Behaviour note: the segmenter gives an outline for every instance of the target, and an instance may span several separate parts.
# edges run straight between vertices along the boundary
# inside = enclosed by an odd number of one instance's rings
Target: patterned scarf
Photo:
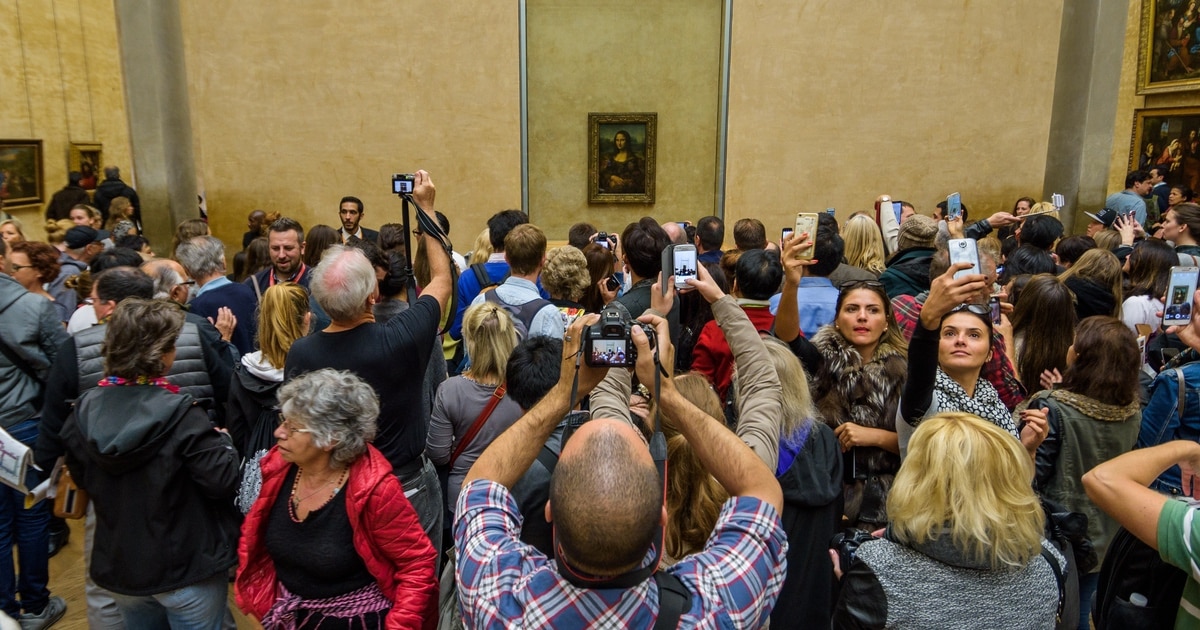
[[[1019,439],[1019,434],[1010,413],[1001,401],[995,388],[985,379],[978,378],[973,397],[967,395],[963,388],[939,367],[936,375],[935,394],[938,398],[938,411],[958,411],[973,414],[991,422]]]
[[[171,383],[164,377],[152,377],[140,376],[135,379],[127,379],[115,376],[109,376],[100,380],[97,384],[100,387],[129,386],[150,385],[160,387],[172,393],[179,393],[179,387]]]

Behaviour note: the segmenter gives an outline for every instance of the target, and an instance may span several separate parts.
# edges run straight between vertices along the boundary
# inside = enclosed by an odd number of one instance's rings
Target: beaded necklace
[[[297,515],[296,511],[301,502],[317,494],[326,486],[335,480],[328,480],[319,485],[317,489],[302,497],[297,498],[297,492],[303,472],[303,468],[298,467],[297,474],[295,478],[288,502],[288,512],[290,517],[293,521],[298,523],[303,522]],[[346,479],[348,472],[348,468],[343,470],[340,476],[336,479],[336,483],[328,499],[314,509],[318,509],[336,496],[342,487]],[[310,509],[310,513],[314,510]]]
[[[156,386],[167,390],[172,393],[179,393],[180,389],[178,386],[171,383],[164,377],[155,377],[139,376],[134,379],[127,379],[116,376],[109,376],[102,379],[98,382],[98,386],[103,387],[149,385]]]

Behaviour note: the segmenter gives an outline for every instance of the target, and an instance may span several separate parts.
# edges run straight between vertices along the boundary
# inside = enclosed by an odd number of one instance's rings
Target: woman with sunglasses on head
[[[817,261],[799,258],[805,247],[804,235],[797,235],[785,242],[783,261],[785,276],[775,327],[777,337],[790,345],[811,377],[812,398],[823,421],[834,429],[845,456],[845,513],[852,526],[871,531],[887,524],[886,499],[893,478],[900,465],[899,446],[895,421],[908,368],[906,362],[907,347],[883,285],[876,281],[857,281],[843,285],[837,298],[835,323],[823,326],[811,342],[799,335],[799,315],[796,290],[807,266]]]
[[[278,443],[262,461],[263,488],[243,525],[235,590],[239,608],[260,621],[266,630],[290,628],[430,628],[437,614],[436,554],[387,459],[372,445],[380,405],[372,387],[352,373],[325,368],[294,378],[278,390],[281,422],[275,432]]]
[[[909,346],[908,361],[908,379],[904,386],[900,408],[904,422],[896,424],[900,439],[900,453],[904,455],[909,437],[922,420],[943,412],[963,412],[973,414],[996,425],[1021,441],[1032,457],[1047,431],[1045,410],[1027,410],[1018,413],[1023,425],[1018,426],[991,383],[981,376],[982,369],[991,356],[993,324],[989,307],[966,303],[987,286],[985,275],[968,273],[956,279],[955,272],[970,270],[971,263],[954,263],[943,275],[934,279]],[[1000,326],[1011,335],[1011,325],[1003,314]]]

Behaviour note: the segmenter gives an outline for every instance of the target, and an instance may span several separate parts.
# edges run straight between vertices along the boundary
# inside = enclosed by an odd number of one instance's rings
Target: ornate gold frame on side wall
[[[44,201],[44,183],[42,153],[42,139],[34,140],[0,140],[0,195],[6,206],[13,207],[39,204]]]
[[[588,113],[589,152],[588,203],[630,203],[651,204],[655,203],[655,165],[657,113]]]
[[[1183,184],[1194,190],[1200,185],[1200,107],[1144,109],[1135,110],[1128,166],[1128,171],[1161,168],[1168,185]]]
[[[1180,9],[1172,8],[1169,0],[1142,0],[1137,81],[1137,94],[1154,94],[1187,91],[1200,89],[1200,14],[1187,15],[1185,3]]]

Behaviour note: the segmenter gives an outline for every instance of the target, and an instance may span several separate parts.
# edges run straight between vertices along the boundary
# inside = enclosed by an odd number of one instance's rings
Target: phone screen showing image
[[[999,325],[1001,322],[1001,318],[1002,314],[999,297],[994,296],[990,298],[989,303],[990,314],[993,325]]]
[[[785,242],[794,232],[793,228],[783,228],[781,232],[781,243]]]
[[[1198,275],[1200,275],[1200,267],[1172,267],[1167,292],[1167,301],[1163,315],[1163,323],[1168,326],[1189,324],[1191,320],[1192,297],[1196,291]]]
[[[962,213],[961,197],[959,193],[955,192],[948,196],[947,201],[947,213],[946,220],[952,220],[961,219]]]
[[[893,211],[897,224],[899,224],[902,222],[903,206],[901,202],[892,202]]]
[[[687,287],[686,279],[695,278],[697,274],[697,257],[695,249],[690,247],[677,246],[673,253],[673,274],[675,278],[675,284],[677,288]]]

